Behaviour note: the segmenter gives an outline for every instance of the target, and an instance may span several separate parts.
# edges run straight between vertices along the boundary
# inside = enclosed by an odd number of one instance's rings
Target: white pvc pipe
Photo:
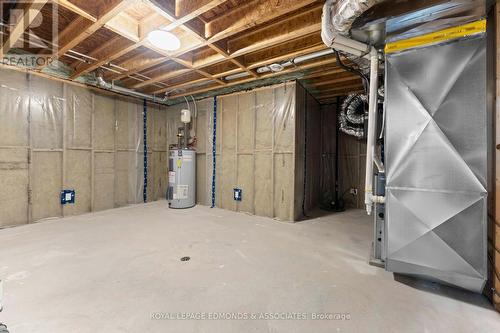
[[[369,216],[371,214],[373,203],[373,168],[375,149],[375,141],[377,118],[378,96],[378,69],[379,65],[378,60],[378,53],[376,49],[372,47],[370,54],[371,59],[369,100],[368,121],[367,146],[366,161],[365,188],[365,199],[366,211]]]

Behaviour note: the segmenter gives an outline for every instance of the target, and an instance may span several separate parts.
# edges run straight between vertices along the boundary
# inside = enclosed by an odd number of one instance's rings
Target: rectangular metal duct
[[[483,289],[487,278],[487,253],[488,137],[491,124],[488,120],[487,94],[486,43],[485,33],[441,44],[386,54],[386,161],[387,177],[386,200],[387,270],[399,273],[421,276],[474,291],[479,292]]]

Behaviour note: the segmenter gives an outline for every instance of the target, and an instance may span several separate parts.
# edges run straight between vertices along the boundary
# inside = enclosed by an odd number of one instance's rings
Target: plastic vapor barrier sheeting
[[[253,91],[217,97],[216,160],[216,184],[215,189],[216,207],[286,220],[295,219],[294,205],[295,135],[296,130],[295,111],[296,86],[294,82]],[[195,126],[197,161],[197,203],[211,206],[213,163],[212,150],[213,142],[214,106],[213,97],[196,102],[198,112],[193,127]],[[168,117],[180,120],[180,110],[187,107],[189,101],[192,112],[195,106],[188,97],[188,102],[168,107]],[[235,201],[233,194],[235,188],[242,189],[242,201]],[[179,121],[170,124],[169,132],[182,125]],[[170,144],[176,143],[177,139],[173,136],[168,139]]]
[[[24,224],[47,218],[79,214],[142,202],[144,168],[142,139],[143,133],[142,101],[115,95],[101,95],[90,89],[11,70],[3,69],[0,76],[0,208],[0,227]],[[148,103],[148,156],[150,160],[148,174],[148,200],[155,200],[164,197],[167,184],[167,123],[165,107]],[[60,192],[65,189],[76,190],[76,199],[74,204],[61,205]]]

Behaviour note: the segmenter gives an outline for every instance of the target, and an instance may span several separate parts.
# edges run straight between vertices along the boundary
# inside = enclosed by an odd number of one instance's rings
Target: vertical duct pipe
[[[366,211],[368,215],[371,215],[373,204],[373,164],[375,151],[377,115],[378,99],[378,69],[379,65],[378,60],[378,51],[373,47],[370,52],[371,65],[370,66],[370,82],[369,99],[368,122],[367,144],[366,163],[365,186],[365,199]]]

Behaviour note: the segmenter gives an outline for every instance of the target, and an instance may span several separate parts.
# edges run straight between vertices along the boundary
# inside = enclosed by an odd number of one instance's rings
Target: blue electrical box
[[[74,204],[75,202],[75,190],[62,190],[61,193],[61,203],[62,205],[69,204]]]
[[[242,189],[234,188],[234,200],[237,201],[242,201]]]

